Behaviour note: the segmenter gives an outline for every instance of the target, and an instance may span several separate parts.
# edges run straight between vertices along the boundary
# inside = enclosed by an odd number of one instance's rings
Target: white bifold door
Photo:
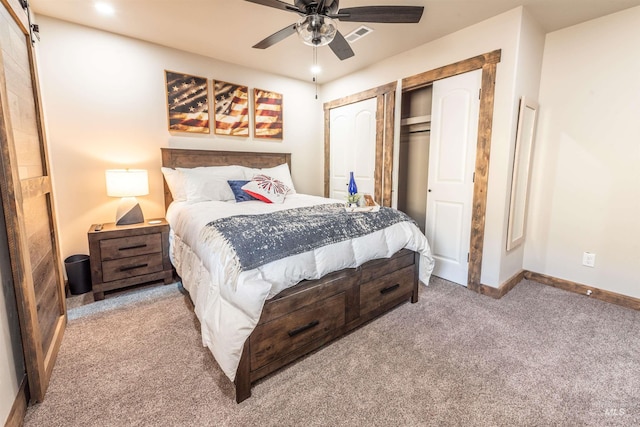
[[[347,195],[347,187],[349,180],[349,173],[353,171],[359,194],[374,194],[374,180],[376,149],[376,112],[377,102],[375,97],[366,100],[331,109],[330,114],[330,197],[346,201]]]
[[[425,232],[430,243],[435,262],[434,275],[465,286],[468,284],[468,260],[470,244],[471,220],[479,109],[479,98],[482,69],[433,82],[433,89],[431,136],[429,155],[429,165],[426,222]]]

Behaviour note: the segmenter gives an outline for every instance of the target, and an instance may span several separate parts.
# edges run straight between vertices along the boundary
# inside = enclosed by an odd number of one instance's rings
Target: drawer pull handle
[[[146,267],[149,265],[146,263],[144,264],[142,264],[125,267],[120,268],[119,271],[123,272],[140,268]]]
[[[126,247],[118,248],[119,251],[130,250],[134,249],[138,249],[147,247],[147,244],[141,244],[137,245],[131,246]]]
[[[287,332],[290,337],[293,337],[305,331],[315,327],[315,326],[319,325],[320,322],[318,320],[314,320],[306,325],[293,329]]]
[[[396,290],[400,287],[400,284],[395,284],[395,285],[387,287],[381,290],[380,289],[380,293],[383,295],[392,292]]]

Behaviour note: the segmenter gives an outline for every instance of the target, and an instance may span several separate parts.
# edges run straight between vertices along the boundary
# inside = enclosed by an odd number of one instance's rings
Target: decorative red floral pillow
[[[278,180],[268,176],[259,174],[255,176],[250,182],[241,187],[244,191],[255,198],[267,203],[283,203],[286,195],[289,189],[285,184]]]

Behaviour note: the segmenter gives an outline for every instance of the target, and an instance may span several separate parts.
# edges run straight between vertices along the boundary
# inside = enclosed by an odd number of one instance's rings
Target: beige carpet
[[[402,305],[393,312],[254,385],[252,397],[239,405],[234,401],[234,390],[207,350],[200,345],[199,324],[177,284],[147,289],[71,309],[69,323],[45,401],[28,409],[25,426],[449,426],[627,426],[640,425],[640,313],[524,280],[502,300],[495,300],[436,279],[427,287],[422,287],[419,303]]]

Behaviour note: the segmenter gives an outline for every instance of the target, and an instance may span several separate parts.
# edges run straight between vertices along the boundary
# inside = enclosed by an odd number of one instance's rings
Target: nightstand
[[[97,224],[91,226],[88,232],[92,286],[95,301],[104,299],[104,292],[120,289],[145,283],[163,281],[165,285],[173,282],[173,270],[169,257],[169,225],[165,219],[152,219],[139,224],[117,226],[113,223],[103,223],[100,230]]]

